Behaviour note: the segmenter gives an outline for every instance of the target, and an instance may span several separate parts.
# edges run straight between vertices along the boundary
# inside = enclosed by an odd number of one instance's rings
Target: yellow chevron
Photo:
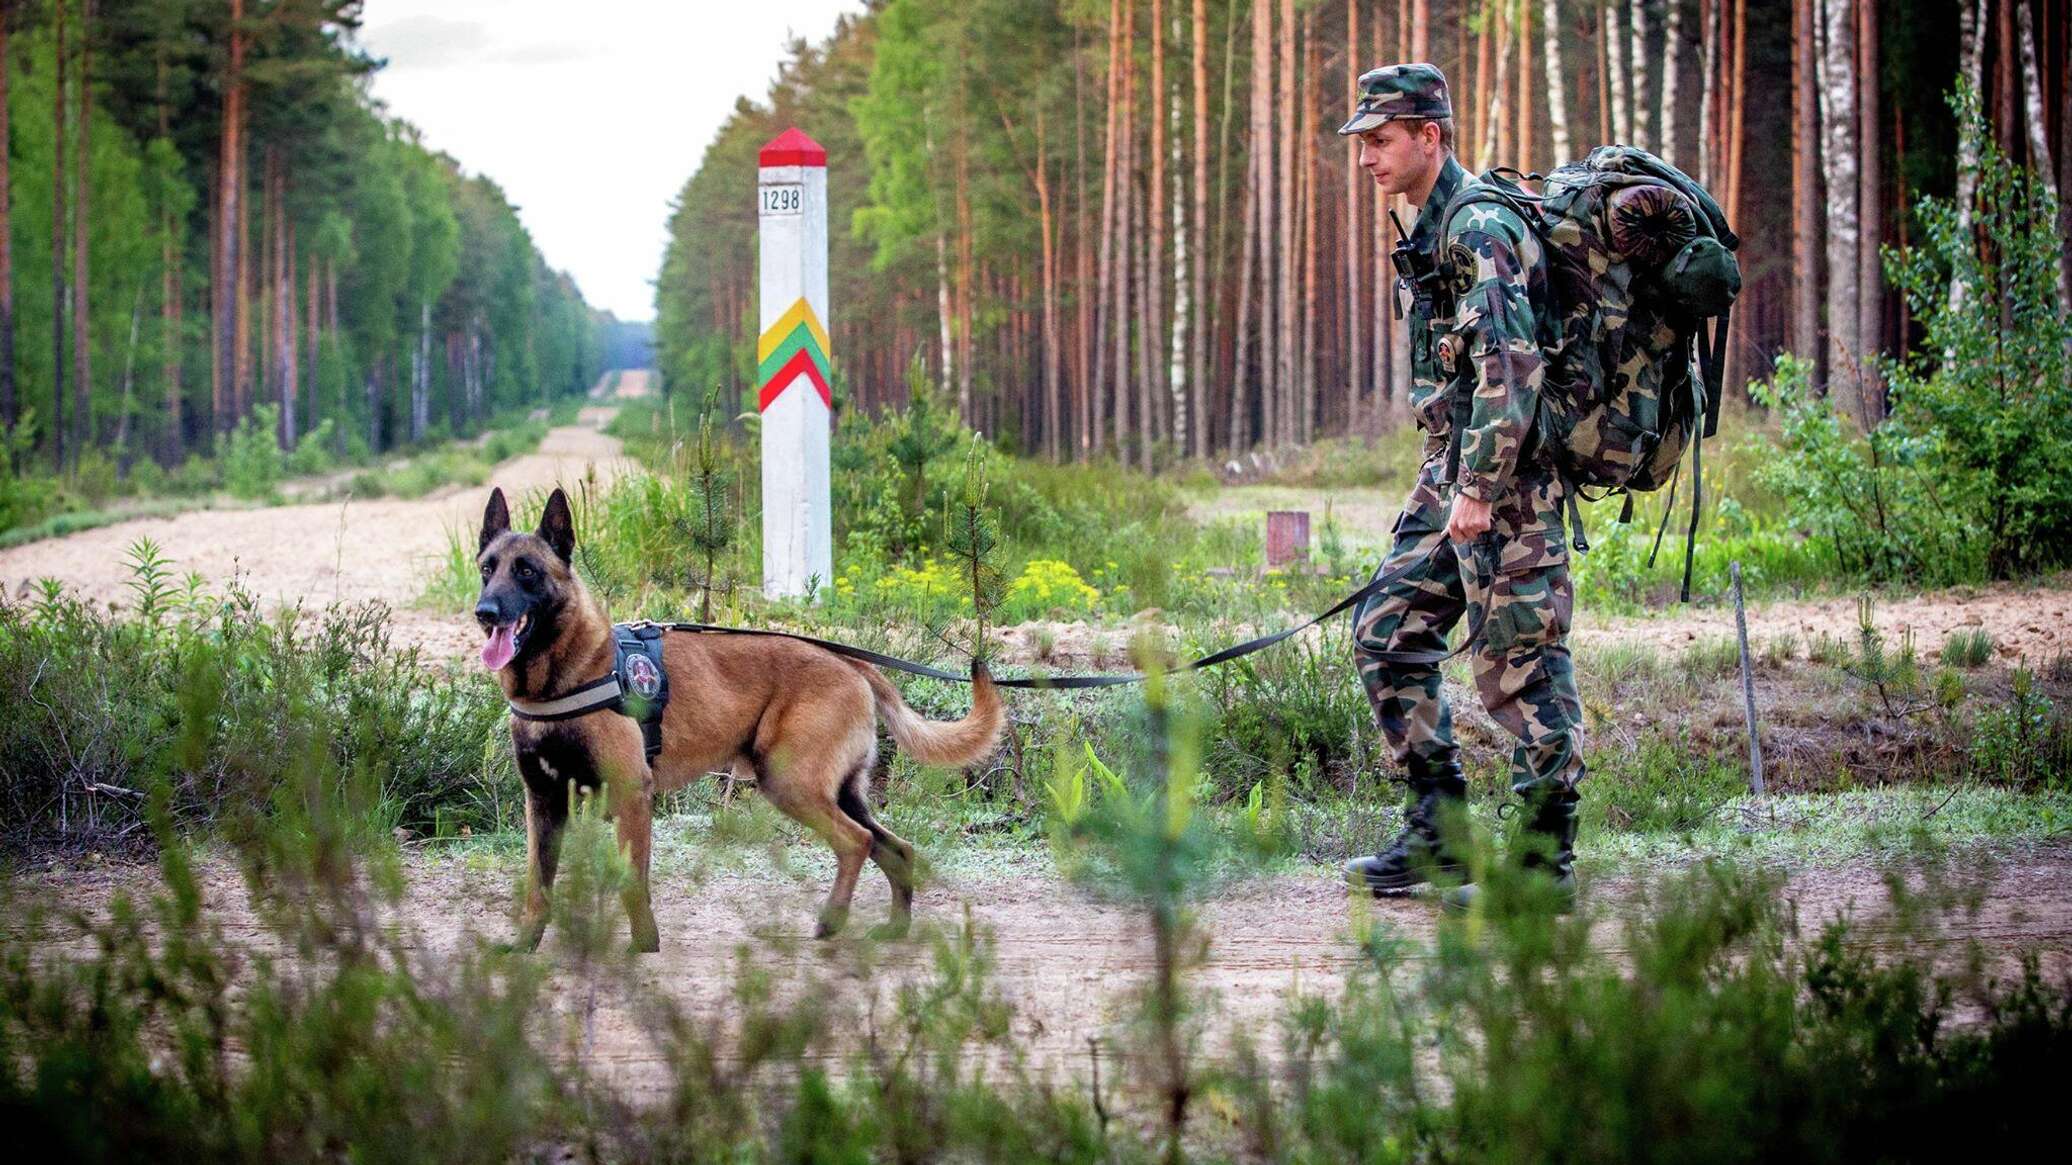
[[[823,354],[831,351],[831,342],[822,324],[806,299],[801,297],[768,329],[763,332],[759,338],[757,359],[759,363],[769,357],[801,322],[808,328]]]

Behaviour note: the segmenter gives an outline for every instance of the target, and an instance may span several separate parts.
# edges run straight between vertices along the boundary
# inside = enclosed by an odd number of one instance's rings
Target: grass
[[[8,488],[23,492],[36,485],[39,502],[22,510],[0,505],[0,513],[14,517],[15,524],[0,530],[0,550],[139,518],[166,517],[197,510],[250,507],[326,500],[333,498],[419,497],[447,485],[476,486],[486,481],[495,464],[538,447],[550,424],[571,423],[582,398],[565,398],[548,418],[521,416],[495,419],[478,439],[438,440],[391,454],[386,464],[351,474],[342,485],[295,489],[322,485],[342,464],[330,450],[328,439],[317,438],[325,448],[314,456],[303,450],[273,458],[254,457],[247,438],[234,470],[197,456],[171,475],[144,461],[127,481],[118,479],[112,469],[70,481],[46,478],[17,482]]]
[[[1689,862],[1673,849],[1736,814],[1656,815],[1620,853],[1585,849],[1591,873],[1619,860],[1669,866],[1563,920],[1527,906],[1533,889],[1493,868],[1474,914],[1438,917],[1428,938],[1394,931],[1355,908],[1331,969],[1304,977],[1277,1003],[1235,1008],[1196,982],[1221,937],[1196,912],[1207,896],[1288,859],[1276,798],[1218,807],[1195,777],[1199,716],[1155,688],[1110,760],[1058,748],[1038,831],[949,849],[944,860],[989,877],[1062,876],[1142,925],[1150,962],[1104,983],[1088,1060],[1049,1058],[1002,985],[994,938],[968,914],[898,949],[858,939],[803,950],[783,937],[744,941],[713,992],[658,990],[651,964],[620,955],[618,895],[628,875],[599,813],[580,811],[564,839],[549,951],[519,957],[476,935],[420,934],[401,910],[409,868],[388,834],[363,830],[355,763],[321,747],[288,755],[263,811],[222,834],[255,908],[242,919],[200,888],[197,854],[173,825],[164,781],[147,797],[162,890],[58,920],[11,877],[0,884],[12,924],[0,933],[0,1101],[18,1141],[63,1159],[508,1160],[581,1145],[600,1159],[1215,1161],[1618,1159],[1900,1159],[1955,1150],[2000,1153],[2050,1133],[2054,1084],[2072,1069],[2072,1004],[2033,959],[1952,947],[1939,926],[1980,894],[1971,852],[1924,834],[1996,836],[2065,821],[2065,796],[1957,788],[1936,804],[1866,793],[1845,825],[1791,797],[1745,807],[1735,863]],[[1781,872],[1813,832],[1905,854],[1915,866],[1868,935],[1847,914],[1809,930],[1783,896]],[[659,823],[658,864],[668,872],[729,866],[752,878],[826,875],[817,847],[794,864],[774,815],[751,800]],[[508,832],[445,847],[477,887],[522,859]],[[645,1096],[628,1095],[626,1069],[644,1068]]]

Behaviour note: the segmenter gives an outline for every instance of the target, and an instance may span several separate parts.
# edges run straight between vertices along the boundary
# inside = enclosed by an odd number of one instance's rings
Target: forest
[[[369,94],[368,79],[383,64],[358,44],[359,0],[8,0],[0,5],[0,131],[10,146],[0,158],[0,402],[13,470],[100,482],[145,463],[175,469],[245,423],[272,427],[283,450],[317,433],[348,460],[440,436],[474,434],[493,416],[590,385],[602,365],[609,317],[588,305],[570,277],[549,267],[496,182],[431,147]]]
[[[763,103],[741,100],[679,195],[657,284],[657,362],[670,385],[746,387],[754,353],[755,223],[748,191],[756,147],[790,124],[805,128],[830,152],[832,337],[841,392],[869,411],[904,401],[910,362],[950,390],[964,422],[1023,451],[1056,459],[1114,455],[1142,468],[1391,428],[1408,382],[1405,331],[1389,314],[1387,255],[1410,209],[1379,197],[1336,130],[1361,70],[1403,58],[1434,61],[1450,79],[1463,165],[1545,171],[1608,141],[1644,146],[1686,170],[1715,194],[1742,240],[1744,290],[1733,316],[1726,375],[1735,396],[1787,351],[1813,362],[1811,379],[1862,427],[1876,425],[1891,405],[1878,357],[1903,353],[1923,338],[1909,300],[1885,278],[1882,253],[1920,241],[1920,198],[1971,200],[1958,178],[1977,162],[1980,144],[1949,104],[1961,78],[1979,96],[1986,133],[2055,192],[2072,182],[2072,71],[2065,0],[1058,0],[883,0],[815,43],[794,42]],[[2066,253],[2059,296],[2072,288],[2072,252]]]

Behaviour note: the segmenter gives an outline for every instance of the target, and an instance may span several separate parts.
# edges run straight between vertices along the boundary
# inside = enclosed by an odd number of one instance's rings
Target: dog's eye
[[[485,581],[489,579],[492,574],[494,569],[493,564],[489,563],[483,563],[480,567],[480,572],[481,576]]]
[[[515,572],[520,579],[528,581],[534,577],[536,573],[535,569],[528,563],[521,562],[516,568]]]

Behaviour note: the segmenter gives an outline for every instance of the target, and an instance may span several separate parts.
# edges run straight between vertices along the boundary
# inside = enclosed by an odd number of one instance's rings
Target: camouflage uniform
[[[1437,666],[1389,659],[1389,653],[1444,651],[1447,633],[1465,613],[1481,632],[1469,652],[1477,694],[1492,717],[1519,740],[1511,759],[1513,788],[1522,795],[1557,787],[1566,794],[1582,776],[1580,704],[1566,642],[1573,603],[1562,516],[1565,486],[1544,454],[1529,447],[1543,370],[1533,304],[1547,304],[1545,267],[1536,238],[1511,210],[1481,202],[1461,209],[1442,240],[1440,217],[1470,176],[1449,156],[1412,229],[1408,245],[1436,268],[1437,276],[1412,287],[1408,318],[1412,366],[1411,409],[1427,435],[1424,462],[1394,529],[1395,542],[1377,574],[1409,566],[1410,572],[1355,609],[1355,654],[1367,692],[1398,763],[1416,773],[1458,772],[1458,752]],[[1364,75],[1360,107],[1342,132],[1359,133],[1393,117],[1449,116],[1443,79],[1431,65],[1403,65]],[[1457,546],[1446,535],[1452,489],[1492,504],[1492,527],[1471,546]],[[1457,481],[1448,480],[1448,445],[1460,426]]]

